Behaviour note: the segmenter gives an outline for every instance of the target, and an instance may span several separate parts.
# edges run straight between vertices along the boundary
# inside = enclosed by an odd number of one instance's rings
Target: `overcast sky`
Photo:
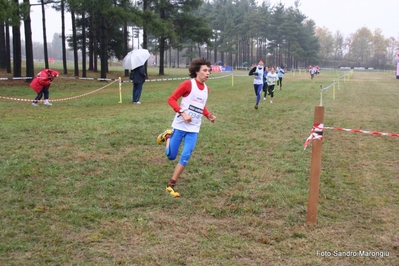
[[[338,29],[345,37],[363,27],[368,27],[372,32],[379,27],[386,38],[392,37],[399,39],[399,0],[381,0],[377,1],[359,0],[300,0],[300,11],[308,17],[314,20],[317,27],[327,27],[333,35]],[[60,12],[57,12],[50,8],[46,8],[46,17],[47,41],[51,43],[54,33],[61,33],[61,17]],[[41,23],[42,25],[41,6],[33,6],[31,16],[33,33],[32,38],[34,42],[43,42]],[[280,2],[284,4],[286,8],[294,5],[295,0],[268,0],[273,5]],[[71,35],[71,23],[70,14],[66,13],[66,33]]]
[[[317,27],[327,27],[333,34],[338,30],[346,36],[355,32],[362,27],[366,27],[373,32],[379,27],[386,38],[392,37],[399,39],[399,0],[381,0],[377,1],[363,0],[300,0],[299,10],[309,18],[314,20]],[[280,2],[284,4],[286,8],[294,5],[295,0],[269,0],[273,5]]]

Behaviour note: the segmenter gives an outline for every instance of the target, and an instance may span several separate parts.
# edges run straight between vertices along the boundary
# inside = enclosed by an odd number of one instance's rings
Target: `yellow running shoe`
[[[174,190],[174,186],[172,185],[171,187],[169,184],[166,188],[166,190],[171,196],[176,197],[180,197],[180,194],[176,191]]]
[[[157,137],[157,141],[158,145],[160,145],[166,141],[166,136],[172,134],[172,130],[170,129],[168,129],[166,130]]]

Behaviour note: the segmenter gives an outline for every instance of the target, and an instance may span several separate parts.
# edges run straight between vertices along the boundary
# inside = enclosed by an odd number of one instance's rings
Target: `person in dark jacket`
[[[264,96],[264,100],[266,100],[266,98],[268,91],[267,77],[268,71],[269,73],[268,67],[265,67],[265,68],[263,76],[264,80],[263,81],[263,88]]]
[[[277,85],[281,88],[279,89],[282,90],[282,85],[283,77],[285,73],[284,68],[283,66],[280,66],[277,71],[278,77],[278,81]]]
[[[133,83],[132,100],[133,104],[141,104],[140,100],[139,102],[141,96],[143,85],[147,76],[147,75],[145,71],[145,67],[143,66],[139,66],[131,71],[130,75],[130,79],[131,79]]]

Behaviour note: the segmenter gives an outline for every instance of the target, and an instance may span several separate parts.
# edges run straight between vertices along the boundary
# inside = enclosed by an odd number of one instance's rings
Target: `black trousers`
[[[264,83],[263,86],[264,98],[266,98],[267,94],[268,87],[267,83]]]
[[[44,94],[44,100],[48,100],[49,98],[49,89],[47,87],[43,87],[42,89],[37,95],[33,102],[36,103],[40,100],[41,100],[41,99],[43,96]]]
[[[275,86],[274,84],[272,85],[268,85],[267,89],[270,96],[272,99],[274,96],[274,90]],[[265,99],[266,97],[266,92],[265,94]]]

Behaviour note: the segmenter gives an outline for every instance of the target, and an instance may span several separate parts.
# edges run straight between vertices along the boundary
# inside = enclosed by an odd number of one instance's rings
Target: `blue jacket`
[[[283,75],[285,72],[283,68],[281,68],[277,71],[279,72],[277,73],[279,78],[282,77],[283,77]]]
[[[264,84],[267,84],[267,77],[268,71],[264,71],[263,79],[264,78],[263,80]]]
[[[143,65],[132,70],[130,74],[130,78],[133,82],[134,83],[144,83],[147,75],[146,75],[145,71],[145,67]]]

